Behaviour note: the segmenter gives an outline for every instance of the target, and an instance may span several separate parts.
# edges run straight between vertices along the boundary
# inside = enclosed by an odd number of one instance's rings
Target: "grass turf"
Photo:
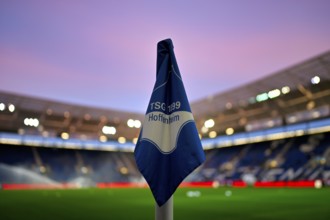
[[[330,188],[319,189],[275,188],[268,189],[244,188],[220,188],[216,189],[196,188],[191,189],[185,188],[181,188],[176,191],[174,198],[174,219],[183,219],[196,220],[194,219],[211,220],[221,219],[228,220],[246,220],[295,219],[303,220],[311,219],[315,220],[330,219]],[[63,220],[70,219],[83,219],[96,220],[100,219],[115,220],[150,220],[154,219],[154,201],[149,189],[78,189],[74,190],[33,190],[11,191],[0,191],[0,220],[18,219],[23,220],[46,220],[59,219]],[[200,197],[187,197],[189,191],[200,192]],[[193,196],[197,194],[189,193]]]

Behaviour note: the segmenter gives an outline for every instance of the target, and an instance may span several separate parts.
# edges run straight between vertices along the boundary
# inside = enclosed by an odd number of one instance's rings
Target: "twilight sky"
[[[0,90],[83,105],[132,111],[145,112],[156,77],[156,45],[158,41],[169,37],[173,40],[175,53],[188,97],[191,102],[245,84],[303,61],[330,49],[330,0],[168,0],[164,1],[152,0],[147,1],[109,0],[55,0],[51,1],[37,0],[0,0]]]

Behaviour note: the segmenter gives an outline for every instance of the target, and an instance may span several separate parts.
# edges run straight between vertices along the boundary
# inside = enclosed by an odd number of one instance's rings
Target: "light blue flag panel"
[[[158,205],[161,206],[169,199],[183,180],[206,159],[190,107],[176,60],[171,39],[167,39],[157,43],[157,72],[156,81],[146,113],[142,128],[134,152],[137,165],[140,171],[146,180]]]

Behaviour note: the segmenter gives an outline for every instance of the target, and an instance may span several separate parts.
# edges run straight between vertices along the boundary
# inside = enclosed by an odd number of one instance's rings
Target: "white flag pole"
[[[160,207],[159,207],[157,203],[155,203],[155,216],[156,220],[173,220],[173,195],[172,195],[165,204]]]

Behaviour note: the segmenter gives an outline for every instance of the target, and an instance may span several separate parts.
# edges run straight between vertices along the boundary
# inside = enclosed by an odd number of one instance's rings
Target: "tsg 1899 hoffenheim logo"
[[[142,134],[140,141],[149,141],[159,149],[159,151],[165,154],[171,153],[175,149],[177,145],[178,138],[182,129],[186,124],[190,122],[194,122],[193,116],[191,112],[185,110],[182,103],[178,100],[168,104],[160,101],[150,102],[148,110],[150,110],[148,114],[146,114],[143,125]],[[168,81],[155,88],[152,95],[156,95],[160,90],[165,89]],[[168,72],[174,74],[174,77],[177,77],[178,82],[182,84],[182,80],[176,73],[172,66],[172,71]]]
[[[171,114],[166,114],[160,111],[154,111],[149,113],[145,117],[143,127],[141,140],[148,141],[155,145],[162,153],[171,153],[176,147],[178,138],[180,134],[181,129],[188,123],[193,121],[193,116],[191,112],[185,111],[176,111]]]

